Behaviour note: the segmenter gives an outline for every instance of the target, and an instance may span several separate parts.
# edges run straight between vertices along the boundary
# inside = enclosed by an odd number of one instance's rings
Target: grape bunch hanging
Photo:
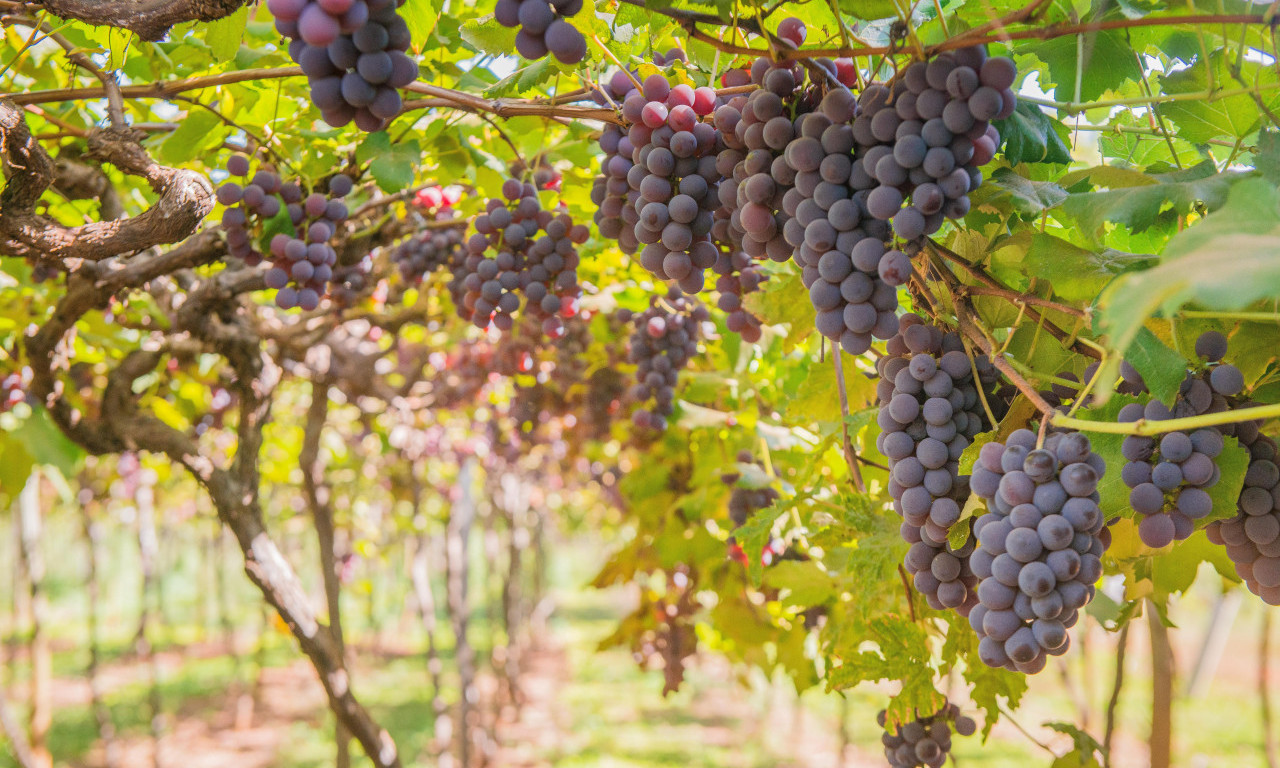
[[[581,0],[498,0],[494,13],[495,20],[504,27],[519,29],[515,38],[515,49],[522,57],[533,60],[539,59],[550,53],[563,64],[571,65],[582,61],[586,54],[586,39],[576,28],[565,19],[578,13],[584,5]]]
[[[1196,523],[1213,513],[1213,504],[1209,491],[1221,477],[1216,461],[1224,446],[1224,436],[1254,435],[1257,429],[1251,425],[1226,425],[1169,432],[1154,437],[1131,435],[1124,439],[1121,450],[1126,462],[1121,476],[1129,490],[1129,504],[1141,517],[1138,524],[1139,537],[1147,546],[1158,548],[1186,539],[1194,532]],[[1222,360],[1227,351],[1227,339],[1217,332],[1207,332],[1197,339],[1195,348],[1205,367],[1188,372],[1180,387],[1172,409],[1154,398],[1145,404],[1129,403],[1121,409],[1117,420],[1127,424],[1141,419],[1159,421],[1226,411],[1237,405],[1244,387],[1243,372]],[[1142,392],[1146,385],[1137,377]]]
[[[1277,442],[1258,431],[1256,421],[1237,425],[1238,439],[1250,452],[1250,462],[1238,502],[1237,514],[1229,520],[1211,522],[1205,531],[1213,543],[1224,547],[1236,570],[1249,589],[1270,605],[1280,605],[1280,470],[1277,466]]]
[[[887,717],[887,712],[883,710],[878,713],[877,722],[884,730],[881,740],[886,758],[892,768],[940,768],[944,763],[952,745],[952,728],[962,736],[972,736],[976,731],[976,724],[973,719],[961,714],[957,705],[949,703],[932,715],[917,718],[901,725],[889,727]]]
[[[732,488],[728,507],[730,520],[736,528],[743,525],[760,510],[768,508],[780,498],[779,492],[771,486],[757,487],[748,487],[740,484],[741,472],[734,472],[721,475],[722,482]],[[763,468],[759,461],[748,451],[740,451],[736,456],[737,463]]]
[[[417,285],[436,271],[450,268],[459,262],[463,241],[463,222],[458,221],[456,226],[442,227],[427,229],[405,240],[393,248],[389,256],[405,283]],[[454,212],[450,210],[437,214],[436,222],[446,223],[454,220]]]
[[[652,401],[652,405],[635,410],[632,421],[638,428],[664,431],[668,424],[668,417],[674,412],[675,390],[679,375],[696,353],[701,334],[701,323],[710,317],[705,307],[673,288],[664,299],[651,297],[649,309],[634,316],[624,309],[619,314],[623,322],[632,322],[634,326],[628,352],[630,361],[637,365],[636,382],[631,393],[631,400],[640,403]]]
[[[979,544],[970,558],[970,567],[981,580],[977,592],[979,603],[969,614],[970,623],[980,639],[979,656],[986,665],[1034,674],[1044,669],[1048,657],[1064,654],[1070,645],[1067,632],[1078,620],[1080,611],[1092,598],[1102,570],[1101,557],[1111,539],[1098,503],[1098,483],[1105,473],[1105,464],[1082,433],[1049,433],[1039,449],[1035,433],[1022,428],[1013,432],[1004,443],[994,442],[983,445],[971,477],[971,490],[985,501],[989,512],[976,519],[973,529]]]
[[[503,185],[501,198],[489,199],[485,211],[472,222],[473,233],[465,240],[466,256],[455,278],[464,290],[461,302],[457,304],[458,314],[485,329],[492,323],[499,331],[510,331],[514,325],[514,315],[524,305],[528,313],[542,320],[545,333],[555,338],[564,332],[561,315],[570,317],[576,310],[576,300],[581,292],[577,280],[578,255],[573,245],[585,242],[589,233],[585,227],[574,225],[566,213],[557,214],[543,209],[533,185],[509,178]]]
[[[277,30],[290,39],[289,54],[308,78],[312,99],[326,123],[337,128],[353,122],[362,130],[372,132],[382,130],[401,111],[403,104],[398,90],[412,83],[418,77],[418,65],[405,53],[411,45],[410,30],[396,9],[406,0],[268,0],[267,6],[275,18]]]
[[[903,563],[913,578],[915,586],[933,609],[952,608],[966,616],[977,602],[978,580],[968,563],[975,544],[970,537],[958,549],[950,543],[951,528],[956,525],[969,495],[968,477],[959,475],[958,460],[970,441],[987,426],[979,391],[984,382],[974,379],[974,369],[958,335],[928,324],[916,314],[903,315],[900,333],[888,342],[886,355],[877,362],[880,435],[876,447],[889,459],[890,477],[888,489],[902,521],[900,532],[910,547]]]
[[[633,228],[636,241],[644,246],[640,253],[640,264],[660,279],[675,281],[686,294],[698,293],[705,285],[704,271],[714,265],[719,252],[710,237],[719,175],[715,166],[716,128],[699,120],[713,111],[716,97],[712,88],[693,88],[685,84],[672,85],[659,73],[645,79],[642,90],[636,89],[627,94],[622,105],[623,116],[631,125],[627,137],[632,148],[632,165],[627,176],[629,185],[640,194],[634,205],[637,220]]]
[[[272,265],[263,276],[267,287],[277,291],[275,301],[281,309],[301,308],[305,311],[315,310],[326,292],[338,255],[329,243],[349,213],[341,199],[351,192],[354,182],[342,173],[329,178],[328,196],[315,191],[305,197],[297,183],[286,182],[270,167],[262,167],[249,178],[250,162],[244,155],[234,155],[227,162],[228,174],[249,180],[243,185],[229,180],[219,187],[215,196],[227,209],[222,219],[229,252],[253,267],[262,262],[265,256],[254,248],[253,233],[281,211],[282,203],[294,230],[293,234],[277,233],[269,240],[269,257]]]
[[[721,250],[712,269],[718,276],[714,287],[718,293],[717,307],[726,313],[726,325],[729,331],[739,334],[743,340],[752,343],[759,341],[762,335],[760,318],[747,309],[743,302],[744,297],[759,290],[767,276],[750,256],[741,250]]]

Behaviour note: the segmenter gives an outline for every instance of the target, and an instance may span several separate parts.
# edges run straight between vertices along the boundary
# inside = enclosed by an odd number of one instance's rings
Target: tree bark
[[[1148,603],[1148,618],[1151,640],[1152,666],[1152,722],[1149,743],[1151,768],[1169,768],[1171,764],[1172,730],[1172,705],[1174,670],[1174,662],[1167,629],[1153,603]]]
[[[29,605],[31,624],[29,643],[31,666],[31,679],[29,703],[29,744],[32,757],[36,766],[52,766],[52,760],[47,741],[52,718],[50,689],[52,669],[52,657],[47,636],[48,603],[44,588],[45,564],[40,544],[42,535],[42,516],[39,472],[33,470],[19,496],[20,542],[20,554],[29,592]]]
[[[29,743],[26,734],[8,706],[7,695],[4,688],[0,685],[0,731],[6,736],[8,749],[14,756],[20,768],[41,768],[43,764],[38,760]]]
[[[467,636],[470,617],[469,594],[469,540],[476,512],[473,483],[475,479],[476,459],[468,458],[461,467],[457,484],[459,495],[451,507],[446,532],[447,604],[455,641],[455,657],[460,679],[460,692],[458,712],[458,752],[460,768],[470,768],[472,756],[472,735],[475,724],[474,706],[477,699],[475,680],[475,654]]]
[[[153,604],[159,601],[156,586],[156,562],[159,546],[155,523],[152,490],[148,485],[137,488],[135,501],[138,515],[138,526],[137,533],[142,576],[139,621],[135,637],[135,650],[139,660],[148,667],[149,685],[148,705],[150,710],[150,731],[152,743],[152,763],[155,768],[163,768],[164,764],[162,753],[163,727],[163,703],[160,688],[158,660],[149,639],[149,631],[153,615]]]
[[[317,381],[312,384],[311,399],[307,413],[300,459],[304,480],[304,490],[317,535],[323,586],[329,618],[329,628],[339,654],[346,655],[341,618],[340,587],[336,556],[336,538],[333,509],[330,502],[331,491],[324,479],[324,465],[320,458],[320,444],[329,409],[329,382]],[[339,718],[335,718],[336,768],[350,768],[349,743],[351,736]]]
[[[91,707],[97,724],[99,739],[103,746],[105,768],[115,768],[119,763],[119,750],[115,738],[115,726],[109,709],[105,703],[99,671],[101,660],[99,630],[101,622],[99,606],[101,591],[98,575],[98,564],[101,558],[101,525],[95,521],[88,505],[81,505],[81,516],[82,528],[86,543],[86,568],[87,630],[88,661],[86,671],[91,700]]]
[[[1261,626],[1259,646],[1259,685],[1260,711],[1262,726],[1264,754],[1268,768],[1280,768],[1280,749],[1277,745],[1277,736],[1270,701],[1270,638],[1272,626],[1273,610],[1271,606],[1264,605]]]
[[[153,41],[162,39],[173,26],[191,21],[212,21],[231,15],[249,0],[40,0],[36,2],[54,15],[66,19],[74,19],[96,26],[110,26],[132,31],[144,40]]]

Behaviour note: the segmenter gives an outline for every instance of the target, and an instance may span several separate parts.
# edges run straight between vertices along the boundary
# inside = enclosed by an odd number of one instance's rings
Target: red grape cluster
[[[275,18],[278,31],[291,39],[289,53],[302,69],[311,87],[311,97],[328,125],[339,127],[354,121],[362,131],[381,131],[402,109],[402,99],[397,89],[407,86],[418,77],[418,65],[405,53],[411,45],[410,29],[395,9],[406,0],[268,0],[267,6]]]
[[[639,192],[632,189],[628,181],[628,173],[634,165],[631,159],[633,147],[626,131],[618,126],[610,124],[604,128],[597,142],[604,153],[601,163],[601,172],[594,180],[591,195],[592,201],[598,206],[593,218],[601,236],[616,240],[623,253],[632,254],[640,247],[633,228],[638,220],[634,204],[639,197]]]
[[[1009,117],[1017,104],[1012,88],[1017,72],[1013,61],[1004,57],[989,58],[981,45],[940,54],[929,61],[912,63],[892,85],[872,85],[863,91],[860,101],[861,111],[853,125],[861,167],[859,171],[877,182],[866,199],[867,210],[875,219],[892,220],[895,233],[906,241],[937,232],[945,218],[960,219],[970,210],[968,194],[982,183],[979,167],[992,160],[1001,138],[989,121]],[[903,207],[908,196],[912,205]]]
[[[889,459],[890,475],[889,489],[896,511],[904,518],[899,531],[910,546],[904,562],[918,589],[933,609],[953,608],[965,616],[977,603],[975,589],[979,583],[968,562],[975,543],[970,537],[959,549],[952,546],[948,538],[969,496],[969,477],[959,475],[958,460],[973,438],[986,427],[974,369],[958,335],[928,324],[916,314],[903,315],[900,332],[887,343],[885,356],[877,360],[880,435],[876,447]]]
[[[755,343],[762,337],[761,320],[744,306],[743,299],[746,295],[756,292],[767,277],[754,260],[743,251],[721,249],[713,268],[718,276],[714,287],[718,293],[717,307],[727,313],[726,324],[730,331],[738,334],[748,343]]]
[[[971,490],[985,501],[989,512],[976,520],[972,529],[980,544],[970,557],[970,567],[981,580],[977,592],[979,603],[969,614],[969,622],[980,638],[979,655],[985,664],[1033,674],[1044,669],[1048,656],[1065,654],[1069,646],[1067,630],[1077,622],[1080,610],[1091,600],[1102,571],[1101,557],[1111,540],[1099,503],[1098,484],[1105,472],[1105,464],[1082,433],[1049,433],[1039,449],[1035,433],[1022,429],[1014,431],[1005,442],[984,444],[971,476]]]
[[[585,37],[565,19],[578,13],[584,7],[581,0],[498,0],[494,12],[495,19],[502,26],[519,29],[515,39],[516,51],[526,59],[540,59],[549,52],[563,64],[576,64],[584,59],[587,47]]]
[[[632,166],[627,172],[628,185],[640,194],[633,204],[638,219],[632,228],[637,242],[644,245],[639,263],[660,279],[675,281],[685,293],[694,294],[704,288],[704,271],[714,265],[719,252],[710,237],[719,178],[715,160],[718,138],[715,126],[699,120],[713,111],[716,100],[715,90],[679,84],[672,87],[663,75],[653,74],[644,81],[643,90],[632,90],[622,102],[623,117],[632,124],[627,135],[632,149]]]
[[[1193,430],[1173,431],[1154,437],[1131,435],[1124,439],[1120,450],[1127,462],[1122,471],[1122,478],[1130,491],[1129,504],[1141,517],[1138,526],[1139,537],[1147,545],[1156,549],[1187,538],[1194,532],[1196,523],[1213,512],[1212,500],[1207,490],[1218,482],[1221,473],[1215,461],[1224,447],[1223,435],[1256,436],[1256,426],[1224,425]],[[1244,376],[1237,367],[1221,361],[1227,351],[1227,339],[1218,332],[1209,332],[1198,337],[1195,348],[1205,367],[1187,372],[1172,409],[1154,398],[1145,404],[1131,403],[1121,409],[1117,420],[1126,424],[1138,420],[1157,421],[1231,410],[1244,389]]]
[[[1216,544],[1224,546],[1238,573],[1251,591],[1272,606],[1280,605],[1280,470],[1277,466],[1277,445],[1273,439],[1260,433],[1255,422],[1236,425],[1241,444],[1250,450],[1251,460],[1238,502],[1237,515],[1229,520],[1211,522],[1206,530],[1209,539]]]
[[[555,214],[542,208],[533,185],[509,178],[502,187],[503,199],[495,198],[488,201],[485,212],[472,221],[474,232],[466,241],[466,256],[459,271],[464,292],[458,311],[478,327],[485,328],[492,324],[501,331],[510,331],[514,325],[514,314],[522,306],[521,293],[528,312],[543,321],[544,332],[555,338],[564,332],[560,316],[571,316],[576,310],[576,300],[580,293],[577,277],[578,256],[573,245],[585,242],[589,234],[585,227],[573,225],[567,214]]]
[[[952,745],[952,726],[960,736],[972,736],[976,731],[976,724],[973,719],[963,715],[955,704],[948,704],[935,714],[925,717],[921,717],[890,729],[887,723],[887,712],[882,710],[877,717],[878,724],[886,729],[881,738],[887,760],[892,768],[940,768],[944,763]]]
[[[668,417],[674,412],[675,390],[679,373],[695,355],[701,334],[700,325],[710,316],[705,307],[672,288],[664,300],[651,296],[649,309],[633,317],[627,309],[618,313],[624,322],[634,322],[634,327],[629,346],[629,360],[637,365],[636,382],[631,394],[633,400],[642,403],[653,400],[652,407],[638,409],[633,415],[633,423],[641,429],[666,430]]]

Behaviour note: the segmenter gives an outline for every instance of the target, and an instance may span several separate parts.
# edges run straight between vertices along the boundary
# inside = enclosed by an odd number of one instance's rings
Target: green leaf
[[[1034,47],[1035,54],[1048,65],[1050,80],[1055,86],[1056,98],[1086,103],[1097,100],[1109,90],[1114,90],[1127,81],[1141,80],[1143,73],[1132,46],[1119,31],[1103,31],[1086,34],[1063,36],[1043,42]],[[1080,79],[1079,98],[1075,96],[1077,73]]]
[[[1119,274],[1150,264],[1155,261],[1155,256],[1130,254],[1110,249],[1097,253],[1048,234],[1034,233],[1024,259],[1019,265],[1028,276],[1044,280],[1058,296],[1070,302],[1092,302],[1102,289]]]
[[[1153,397],[1167,404],[1172,404],[1185,377],[1186,364],[1182,355],[1167,346],[1149,330],[1145,327],[1139,329],[1132,342],[1125,351],[1124,357],[1141,375]]]
[[[898,16],[898,8],[893,0],[839,0],[839,8],[844,12],[858,19],[872,21]]]
[[[786,506],[776,503],[769,507],[758,511],[741,526],[735,530],[734,534],[747,557],[748,573],[751,583],[756,586],[760,585],[763,572],[761,560],[764,547],[772,538],[773,526],[786,510]]]
[[[1239,172],[1217,173],[1211,160],[1184,171],[1149,176],[1156,183],[1140,185],[1127,185],[1122,188],[1071,194],[1061,208],[1087,232],[1099,231],[1105,222],[1112,222],[1134,231],[1141,231],[1153,225],[1166,204],[1179,213],[1188,211],[1198,201],[1211,210],[1222,205],[1232,184],[1245,175]]]
[[[426,42],[438,24],[441,10],[440,0],[409,0],[398,9],[398,13],[405,21],[409,28],[415,47],[420,50],[425,47]]]
[[[1262,116],[1257,104],[1249,94],[1210,98],[1197,97],[1165,103],[1159,106],[1159,113],[1178,128],[1178,136],[1189,141],[1201,143],[1217,138],[1241,139],[1254,131]],[[1164,92],[1172,94],[1205,94],[1214,86],[1231,80],[1229,66],[1220,50],[1210,55],[1208,66],[1204,61],[1198,61],[1189,67],[1161,77]],[[1255,75],[1248,78],[1251,83],[1259,81]],[[1209,66],[1213,69],[1213,78],[1209,76]]]
[[[158,157],[163,163],[176,165],[186,163],[204,154],[213,147],[221,144],[226,134],[226,130],[216,114],[204,109],[192,106],[176,130],[169,135],[160,146]]]
[[[994,184],[1007,193],[1013,204],[1015,209],[1022,213],[1036,215],[1061,204],[1068,196],[1067,192],[1056,183],[1035,181],[1025,178],[1009,168],[997,168],[991,177]]]
[[[1259,133],[1257,143],[1257,149],[1255,153],[1255,167],[1261,172],[1263,176],[1274,184],[1280,185],[1280,132],[1273,130],[1266,130]]]
[[[231,60],[237,53],[244,38],[249,8],[245,6],[230,15],[207,24],[205,31],[205,39],[215,60],[219,62],[225,62]]]
[[[1069,132],[1061,122],[1045,113],[1039,106],[1025,101],[1019,101],[1012,116],[1004,120],[993,121],[1004,142],[1004,155],[1010,164],[1026,163],[1052,163],[1065,164],[1071,162],[1071,154],[1063,137]]]
[[[1234,184],[1224,207],[1170,239],[1158,267],[1121,277],[1102,295],[1099,324],[1109,335],[1112,348],[1122,351],[1127,349],[1146,320],[1161,309],[1168,315],[1193,300],[1209,310],[1240,310],[1259,299],[1280,295],[1280,223],[1280,193],[1264,179],[1254,178]]]
[[[553,79],[560,71],[551,57],[545,57],[517,70],[488,88],[482,94],[487,98],[496,98],[522,96]]]
[[[460,34],[465,41],[480,52],[492,55],[510,56],[514,51],[516,30],[502,26],[495,21],[493,15],[489,14],[478,19],[474,19],[466,22],[460,27]]]

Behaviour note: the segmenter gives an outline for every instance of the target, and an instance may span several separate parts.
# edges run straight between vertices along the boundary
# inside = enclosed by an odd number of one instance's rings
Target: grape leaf
[[[1280,192],[1264,179],[1252,178],[1232,185],[1226,204],[1196,225],[1171,237],[1158,267],[1120,277],[1101,297],[1100,327],[1109,334],[1113,349],[1126,350],[1147,318],[1160,310],[1170,314],[1192,300],[1211,310],[1241,310],[1256,300],[1280,294],[1280,263],[1275,254],[1280,251]]]
[[[1098,99],[1109,90],[1114,90],[1127,81],[1138,81],[1144,76],[1133,49],[1120,32],[1107,30],[1079,35],[1062,36],[1034,45],[1034,53],[1048,66],[1050,82],[1056,86],[1058,98],[1087,103]],[[1079,76],[1079,96],[1075,96],[1077,72]]]
[[[1212,161],[1208,160],[1190,169],[1166,174],[1149,175],[1156,183],[1121,188],[1070,194],[1061,208],[1087,232],[1099,231],[1105,222],[1112,222],[1136,231],[1141,231],[1153,225],[1167,202],[1178,212],[1188,211],[1196,202],[1202,202],[1211,210],[1223,205],[1231,185],[1246,175],[1239,172],[1218,173]]]
[[[1004,191],[1012,202],[1015,209],[1022,213],[1031,214],[1039,214],[1050,208],[1060,205],[1068,196],[1067,192],[1056,183],[1035,181],[1025,178],[1009,168],[997,168],[990,178],[995,186]]]
[[[993,122],[1002,137],[1005,157],[1011,164],[1040,162],[1065,164],[1071,162],[1071,153],[1063,137],[1069,132],[1061,122],[1045,113],[1039,106],[1025,101],[1019,101],[1012,116],[1006,119]]]
[[[248,15],[248,9],[246,5],[230,15],[206,24],[205,39],[215,60],[219,62],[224,62],[233,58],[239,49],[244,36]]]

